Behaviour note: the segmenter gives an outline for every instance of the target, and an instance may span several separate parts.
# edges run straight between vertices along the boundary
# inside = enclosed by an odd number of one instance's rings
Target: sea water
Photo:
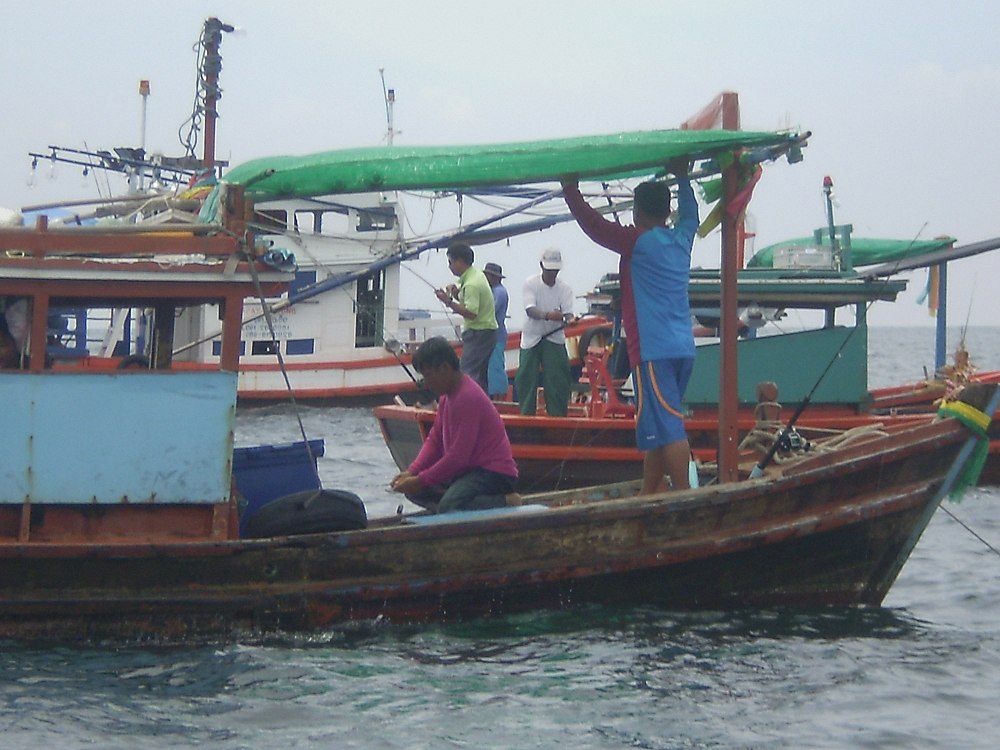
[[[592,607],[438,626],[355,625],[308,637],[275,637],[257,643],[220,643],[184,648],[97,648],[68,644],[40,647],[0,643],[0,748],[378,748],[415,750],[427,748],[995,748],[1000,725],[1000,489],[972,489],[960,504],[947,503],[932,521],[882,608],[679,613],[652,608],[612,609]],[[327,440],[320,466],[324,486],[354,489],[365,498],[371,515],[393,514],[399,498],[386,488],[395,469],[368,408],[299,409],[306,435]],[[928,329],[876,329],[871,332],[869,376],[873,387],[915,380],[933,368],[933,346]],[[240,411],[237,440],[243,445],[302,440],[296,410],[284,406]],[[965,343],[980,369],[1000,369],[1000,329],[968,330]]]

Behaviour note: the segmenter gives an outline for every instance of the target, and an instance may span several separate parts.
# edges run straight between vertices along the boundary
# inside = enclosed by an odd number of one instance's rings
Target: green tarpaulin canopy
[[[943,249],[957,241],[953,238],[946,238],[920,241],[881,239],[851,238],[850,242],[852,265],[856,267],[882,263],[887,263]],[[746,265],[750,268],[773,268],[774,255],[780,250],[790,247],[814,247],[821,246],[829,248],[831,244],[829,235],[824,234],[819,240],[815,237],[787,240],[764,248],[754,255]]]
[[[676,157],[705,158],[733,149],[779,147],[797,142],[797,136],[785,133],[730,131],[667,130],[630,132],[611,135],[504,144],[463,146],[387,147],[331,151],[303,156],[281,156],[258,159],[235,167],[225,175],[223,182],[241,186],[254,198],[308,196],[401,189],[449,189],[496,185],[509,185],[558,180],[561,176],[574,175],[582,179],[654,173]]]

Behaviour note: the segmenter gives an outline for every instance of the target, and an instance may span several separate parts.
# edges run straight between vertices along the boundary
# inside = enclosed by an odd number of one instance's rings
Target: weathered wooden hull
[[[351,621],[419,622],[457,619],[594,602],[609,604],[651,604],[674,608],[709,608],[766,605],[876,605],[881,602],[936,503],[936,492],[968,432],[951,419],[834,454],[819,455],[786,476],[640,498],[619,486],[540,496],[550,507],[511,509],[511,513],[431,517],[431,524],[395,519],[358,531],[263,540],[154,544],[69,545],[34,543],[0,545],[0,637],[55,639],[180,639],[322,629]]]

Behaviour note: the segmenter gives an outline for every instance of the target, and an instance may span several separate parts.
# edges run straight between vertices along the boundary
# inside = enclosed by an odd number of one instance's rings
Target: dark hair
[[[446,253],[448,257],[455,259],[461,260],[470,266],[474,264],[474,252],[471,246],[466,243],[456,243],[449,246]]]
[[[670,216],[670,190],[666,183],[661,181],[650,181],[639,184],[634,190],[634,205],[640,209],[645,215],[653,219],[664,220]]]
[[[441,336],[430,338],[423,342],[414,354],[412,361],[413,366],[419,373],[428,368],[437,368],[446,363],[456,370],[460,370],[460,361],[453,347]]]

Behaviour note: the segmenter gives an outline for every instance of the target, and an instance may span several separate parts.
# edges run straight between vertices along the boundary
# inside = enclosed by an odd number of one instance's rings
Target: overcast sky
[[[140,143],[139,79],[150,79],[146,150],[181,155],[177,130],[191,113],[197,60],[193,49],[205,18],[213,15],[245,31],[224,37],[217,155],[236,164],[262,156],[384,144],[386,118],[379,68],[396,92],[395,123],[399,145],[488,143],[675,127],[723,90],[739,92],[744,130],[796,127],[814,132],[802,163],[768,165],[751,205],[759,248],[824,226],[823,175],[834,179],[837,223],[853,223],[856,236],[907,239],[954,235],[961,245],[1000,236],[997,177],[1000,173],[1000,60],[997,56],[1000,2],[788,2],[550,1],[266,2],[63,2],[38,0],[5,6],[0,45],[6,98],[0,206],[10,208],[95,195],[78,170],[62,166],[51,180],[44,166],[29,187],[29,153],[51,145],[93,149]],[[534,236],[480,249],[477,260],[503,263],[514,298],[545,245],[558,245],[567,256],[566,279],[582,294],[616,266],[615,255],[596,249],[571,225],[550,236]],[[951,264],[951,324],[997,325],[1000,252]],[[876,305],[869,316],[874,325],[933,325],[917,301],[926,273],[914,272],[901,303]],[[431,253],[416,269],[434,284],[449,281],[443,255]],[[429,286],[404,274],[404,304],[431,306]],[[718,242],[707,238],[696,246],[695,265],[718,266]]]

